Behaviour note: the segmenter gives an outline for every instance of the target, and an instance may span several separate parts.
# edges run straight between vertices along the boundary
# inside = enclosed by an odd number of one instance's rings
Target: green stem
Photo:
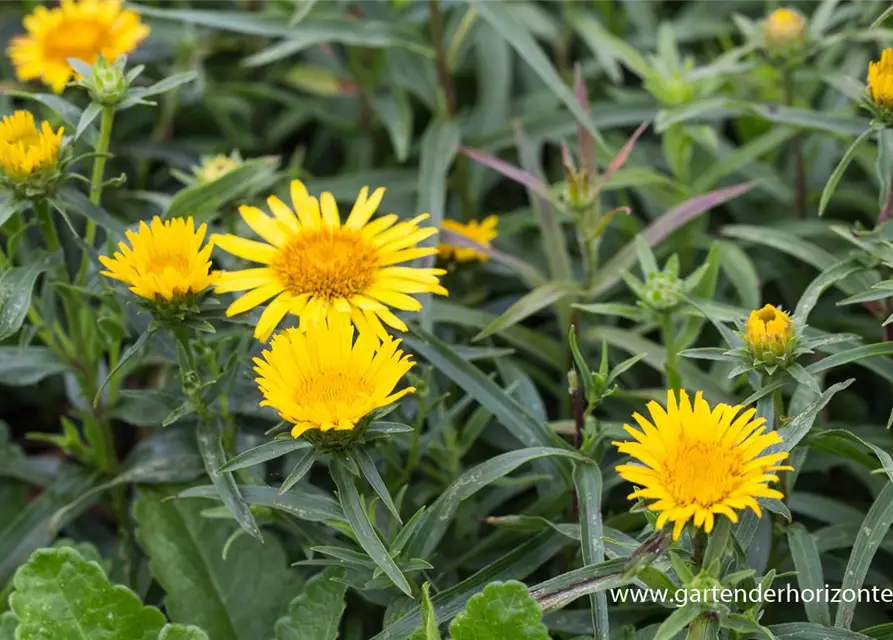
[[[38,200],[33,203],[33,208],[48,250],[52,253],[58,252],[61,246],[57,232],[50,213],[48,201],[44,200]]]
[[[110,141],[115,112],[114,106],[104,106],[102,110],[101,116],[99,137],[96,149],[96,155],[92,172],[90,192],[90,201],[94,204],[98,205],[100,203],[104,180],[105,169]]]
[[[689,626],[688,632],[686,636],[686,640],[714,640],[718,638],[719,628],[717,619],[713,617],[701,616],[693,621]]]
[[[100,204],[104,183],[105,171],[115,112],[115,106],[104,106],[101,113],[99,138],[95,149],[96,153],[92,172],[90,190],[90,201],[97,206]],[[86,223],[84,241],[87,246],[93,247],[97,230],[95,221],[89,218]],[[78,273],[77,283],[81,284],[85,283],[90,257],[85,251]]]
[[[678,392],[681,388],[681,378],[678,372],[678,354],[674,334],[672,319],[671,313],[663,313],[661,319],[661,323],[662,339],[667,353],[665,365],[666,380],[668,389]]]
[[[781,423],[785,416],[785,409],[782,389],[778,388],[773,393],[773,406],[775,427],[776,431],[781,425]]]

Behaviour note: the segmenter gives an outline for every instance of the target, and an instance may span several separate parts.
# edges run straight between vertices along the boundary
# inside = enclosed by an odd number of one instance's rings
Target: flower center
[[[776,310],[772,308],[764,308],[757,312],[757,317],[762,321],[767,324],[772,321],[776,319]]]
[[[297,404],[305,406],[322,405],[330,407],[341,405],[347,405],[356,406],[358,400],[371,395],[374,389],[367,381],[351,372],[337,371],[321,371],[308,378],[302,378],[294,381],[293,397]]]
[[[168,269],[172,269],[177,272],[185,275],[190,272],[190,266],[188,257],[180,252],[172,252],[168,253],[159,253],[154,255],[146,264],[146,269],[148,274],[157,275],[163,274]]]
[[[708,507],[722,501],[738,486],[743,467],[739,455],[717,443],[701,441],[683,437],[674,450],[664,462],[663,481],[668,491],[679,505],[685,506],[695,503],[703,507]]]
[[[47,58],[56,59],[67,64],[67,58],[76,58],[92,65],[95,61],[98,54],[109,44],[109,27],[92,20],[69,20],[62,23],[56,33],[50,35],[44,41],[44,53]]]
[[[350,297],[366,290],[371,283],[378,261],[378,256],[374,247],[364,240],[358,232],[341,229],[320,229],[302,231],[283,247],[270,266],[286,289],[293,294],[309,293],[330,300]]]

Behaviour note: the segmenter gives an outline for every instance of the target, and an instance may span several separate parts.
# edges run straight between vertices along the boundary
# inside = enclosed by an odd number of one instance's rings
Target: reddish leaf
[[[526,187],[541,196],[547,199],[552,199],[548,186],[533,174],[486,153],[469,147],[460,147],[460,152],[464,154],[477,162],[486,166],[500,173],[506,177]]]
[[[624,165],[632,151],[638,138],[642,135],[649,125],[649,122],[643,122],[627,141],[611,162],[609,166],[599,182],[598,189],[601,189],[620,168]]]

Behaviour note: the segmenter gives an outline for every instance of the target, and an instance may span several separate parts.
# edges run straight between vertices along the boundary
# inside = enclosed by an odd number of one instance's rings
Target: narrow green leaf
[[[221,422],[213,419],[199,421],[196,433],[198,448],[204,462],[206,472],[220,495],[221,499],[239,524],[247,533],[261,541],[263,537],[257,524],[247,504],[242,497],[231,472],[221,472],[220,469],[226,460],[221,437],[223,426]]]
[[[113,378],[143,347],[154,331],[154,329],[150,328],[138,335],[138,339],[123,352],[115,366],[101,383],[93,400],[93,406],[97,407],[101,401],[103,392],[108,384]]]
[[[397,160],[402,163],[408,158],[413,129],[413,112],[409,101],[404,91],[392,89],[389,93],[376,95],[369,101],[377,117],[385,127],[388,132]]]
[[[438,621],[443,622],[451,619],[463,609],[470,597],[479,592],[489,583],[499,580],[522,580],[562,550],[570,542],[567,537],[555,531],[549,530],[535,535],[514,547],[507,553],[466,579],[434,596],[432,600]],[[418,610],[412,610],[391,623],[371,640],[391,640],[409,635],[421,624],[421,616]]]
[[[299,519],[313,522],[329,520],[343,522],[344,516],[337,502],[328,494],[314,487],[305,484],[300,492],[291,492],[280,495],[275,487],[248,485],[239,485],[239,491],[244,501],[250,505],[263,505],[289,514]],[[177,498],[209,498],[222,500],[213,484],[187,489],[177,494]]]
[[[450,625],[450,634],[454,640],[476,640],[483,638],[490,640],[549,640],[548,628],[541,622],[542,611],[537,601],[529,595],[527,588],[523,583],[514,581],[505,583],[497,582],[492,583],[468,601],[465,611],[457,615]]]
[[[338,488],[338,495],[344,514],[354,533],[360,545],[372,559],[393,582],[396,586],[408,596],[412,597],[411,587],[379,538],[369,520],[369,515],[355,486],[353,477],[349,470],[339,461],[332,465],[330,469],[333,478]]]
[[[864,359],[890,355],[893,354],[893,341],[866,345],[863,345],[835,353],[806,367],[809,372],[815,374],[837,367]]]
[[[756,183],[745,183],[720,189],[691,199],[674,207],[649,225],[640,235],[648,247],[653,247],[671,233],[707,211],[747,192],[754,187]],[[597,273],[592,289],[587,293],[592,297],[597,297],[618,283],[626,272],[635,264],[637,253],[635,241],[629,243],[608,260]]]
[[[345,608],[344,600],[348,584],[344,582],[344,570],[339,568],[329,568],[311,577],[289,605],[287,615],[278,619],[275,625],[275,640],[337,640],[340,621]]]
[[[574,474],[574,484],[576,491],[581,531],[581,548],[584,566],[596,565],[604,561],[605,556],[601,510],[602,490],[602,476],[598,466],[592,464],[586,465],[576,464]],[[610,630],[606,595],[602,592],[590,594],[590,603],[593,626],[596,640],[609,640]]]
[[[28,207],[28,202],[23,200],[19,200],[11,196],[5,196],[0,203],[0,227],[2,227],[12,216]]]
[[[540,603],[544,611],[560,609],[577,599],[586,595],[620,587],[630,583],[631,579],[623,577],[628,560],[625,556],[577,569],[573,570],[550,579],[532,587],[530,592]]]
[[[25,564],[16,573],[14,580],[15,591],[9,596],[10,607],[20,622],[15,634],[18,640],[94,640],[100,636],[105,640],[155,640],[165,623],[164,617],[158,609],[144,606],[134,592],[124,586],[111,584],[102,569],[97,563],[86,560],[72,547],[36,550]]]
[[[351,452],[351,456],[356,463],[362,475],[381,499],[387,508],[398,522],[402,525],[402,520],[386,486],[377,469],[374,462],[366,450],[362,448],[356,448]]]
[[[200,212],[205,215],[208,211],[215,214],[219,208],[243,195],[249,186],[267,178],[272,180],[279,160],[274,157],[262,157],[247,161],[242,165],[210,182],[196,184],[179,191],[172,199],[162,218],[167,219],[176,217],[195,216]]]
[[[71,211],[93,221],[100,227],[108,232],[116,238],[123,238],[125,234],[125,227],[102,208],[94,203],[82,192],[70,187],[63,187],[59,192],[59,200],[54,201],[64,203],[66,211]]]
[[[854,156],[859,147],[864,143],[875,130],[872,128],[868,128],[857,137],[847,150],[831,174],[823,189],[820,199],[818,211],[820,217],[823,214],[839,182]]]
[[[282,613],[302,582],[299,575],[289,568],[286,553],[275,535],[267,535],[263,544],[250,536],[242,535],[233,542],[224,561],[222,554],[225,545],[235,528],[231,520],[207,519],[200,514],[208,505],[196,501],[168,500],[168,493],[142,487],[133,510],[138,525],[137,536],[149,559],[152,574],[166,593],[165,608],[172,622],[198,625],[214,640],[242,640],[268,637],[278,616]]]
[[[857,534],[844,575],[841,587],[843,591],[851,589],[857,592],[861,588],[877,551],[893,524],[893,483],[887,483],[879,494],[866,515]],[[842,599],[837,609],[834,626],[849,629],[852,623],[858,598],[849,603]]]
[[[19,565],[23,564],[34,550],[48,546],[57,535],[57,531],[51,528],[50,524],[55,513],[75,500],[95,483],[95,477],[77,469],[63,467],[50,485],[36,498],[10,520],[0,524],[0,584],[5,584]],[[64,526],[78,513],[71,513],[69,517],[57,525]],[[4,460],[3,465],[10,465],[10,460]]]
[[[812,280],[802,294],[793,314],[792,319],[796,324],[805,325],[811,312],[817,303],[820,296],[832,285],[861,269],[861,265],[857,264],[854,260],[847,258],[824,270]]]
[[[102,111],[102,105],[92,101],[84,110],[78,122],[74,138],[79,139],[86,129],[92,124]]]
[[[659,627],[654,635],[653,640],[671,640],[700,615],[701,609],[699,605],[694,603],[688,603],[674,610]]]
[[[314,450],[310,449],[303,453],[288,476],[278,490],[278,494],[282,495],[288,491],[303,479],[310,470],[317,458],[317,454]]]
[[[288,437],[270,441],[248,450],[227,461],[220,469],[221,472],[232,471],[252,466],[281,457],[294,451],[309,448],[311,444],[307,440]]]
[[[606,150],[604,140],[591,118],[590,114],[585,111],[578,101],[572,89],[566,85],[549,59],[526,26],[518,21],[512,13],[499,3],[476,0],[469,0],[471,4],[482,18],[503,38],[508,42],[517,53],[531,68],[602,148]]]
[[[575,282],[549,282],[531,291],[523,296],[473,338],[475,341],[480,340],[515,325],[528,317],[566,297],[574,295],[580,289]]]
[[[23,325],[28,309],[31,305],[32,291],[39,275],[53,267],[55,262],[51,256],[42,256],[31,261],[25,266],[11,268],[0,274],[0,341],[15,334]]]
[[[509,452],[494,457],[468,470],[444,491],[424,514],[418,528],[407,545],[407,555],[411,557],[429,558],[437,547],[447,530],[461,502],[495,481],[510,473],[522,464],[534,460],[554,456],[571,458],[586,464],[592,464],[591,461],[572,449],[558,449],[542,447],[534,447]]]
[[[418,339],[408,337],[403,340],[409,348],[433,365],[486,408],[525,446],[550,446],[571,449],[570,445],[558,436],[544,423],[535,418],[527,412],[479,369],[462,359],[454,350],[434,336],[418,328],[412,328]]]
[[[836,627],[827,627],[818,624],[803,622],[770,625],[766,627],[774,636],[778,640],[868,640],[865,635]]]
[[[802,592],[821,593],[825,585],[821,559],[815,540],[806,528],[798,523],[787,528],[787,537],[793,561],[797,572],[798,583]],[[831,619],[829,605],[824,599],[818,597],[809,602],[803,600],[808,621],[826,626],[831,626]]]
[[[790,451],[805,437],[812,427],[818,415],[836,393],[850,386],[854,380],[849,380],[832,385],[815,401],[809,405],[786,425],[778,430],[778,434],[784,442],[773,446],[766,450],[763,455],[776,451]]]

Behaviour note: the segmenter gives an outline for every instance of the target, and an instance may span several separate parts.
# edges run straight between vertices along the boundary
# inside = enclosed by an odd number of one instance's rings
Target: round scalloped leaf
[[[111,584],[99,564],[84,559],[73,547],[35,550],[26,564],[18,569],[13,580],[15,590],[10,597],[10,607],[19,620],[16,640],[155,640],[166,621],[160,610],[142,605],[136,593],[123,586]]]
[[[457,615],[450,626],[450,633],[454,640],[477,640],[484,637],[490,640],[549,640],[547,627],[542,622],[542,610],[537,601],[529,595],[527,587],[522,583],[515,581],[497,582],[489,584],[482,593],[476,595],[468,601],[465,611]]]

